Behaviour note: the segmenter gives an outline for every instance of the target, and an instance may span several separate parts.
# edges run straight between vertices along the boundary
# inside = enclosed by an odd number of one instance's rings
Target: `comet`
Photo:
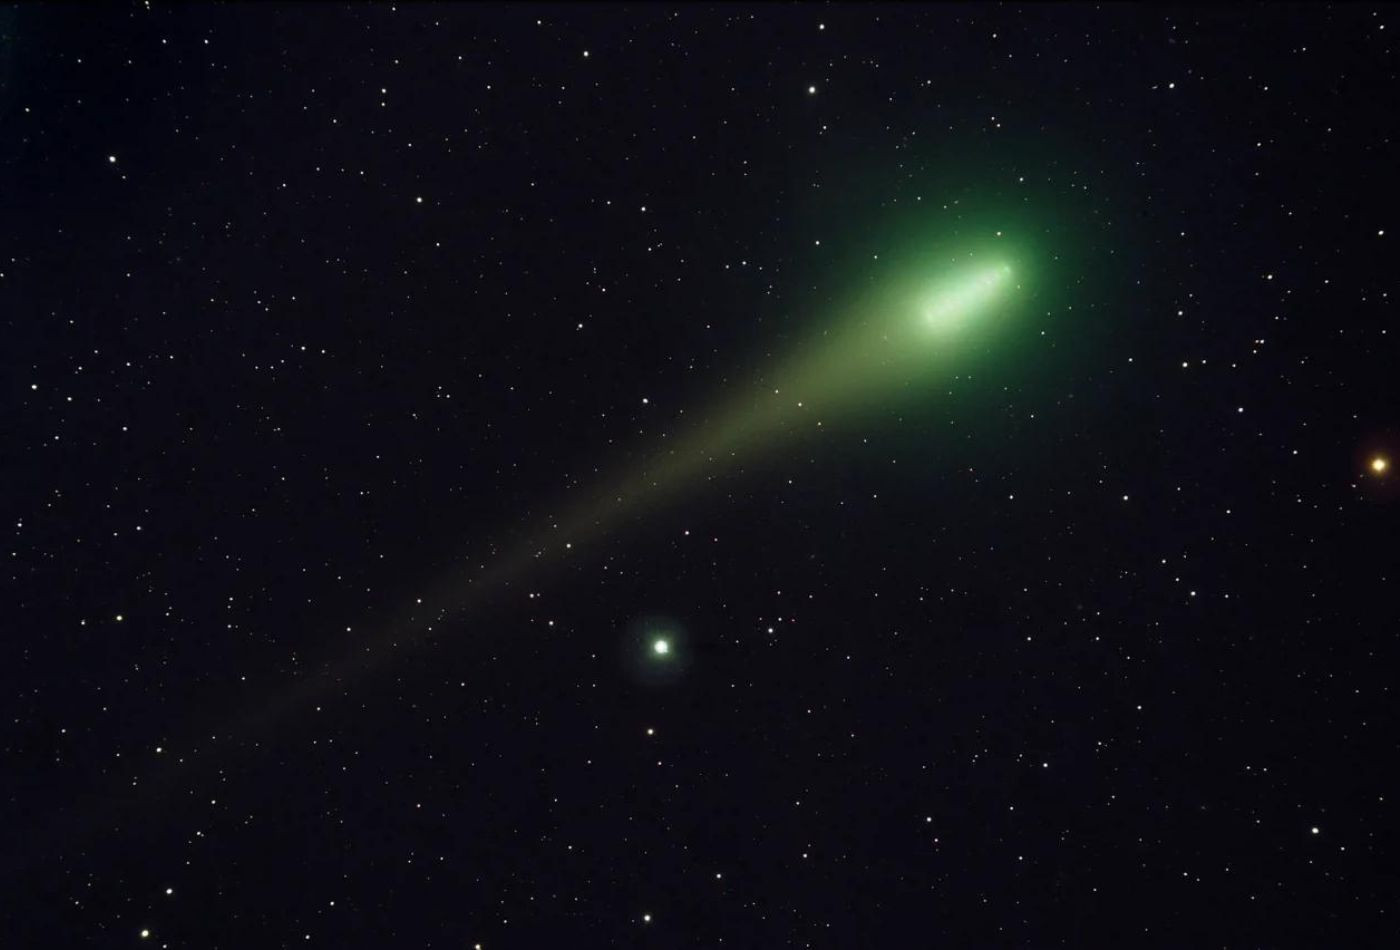
[[[513,540],[466,560],[425,586],[419,595],[369,632],[331,644],[320,659],[300,663],[297,678],[270,693],[264,690],[240,713],[191,732],[205,740],[246,740],[250,749],[262,746],[261,736],[290,713],[319,706],[323,696],[344,695],[377,670],[457,635],[471,611],[509,594],[514,584],[587,554],[592,544],[671,504],[696,497],[716,479],[762,457],[775,455],[805,435],[826,431],[927,394],[931,386],[972,365],[993,332],[1006,326],[1027,294],[1021,266],[1006,255],[963,251],[956,255],[941,253],[870,277],[867,289],[830,308],[825,319],[814,319],[805,340],[734,393],[722,390],[708,403],[681,416],[687,420],[636,461],[621,464],[587,491],[574,493],[512,534]],[[184,757],[164,756],[139,782],[140,794],[99,796],[88,811],[86,828],[110,827],[120,806],[140,807],[190,768]],[[660,621],[639,631],[647,661],[644,680],[667,682],[685,669],[688,656],[680,629]],[[81,829],[69,820],[62,832],[75,836]]]
[[[1005,326],[1026,292],[1022,266],[999,243],[951,253],[946,246],[890,263],[869,275],[867,287],[830,306],[825,318],[813,318],[808,334],[784,358],[753,374],[748,385],[726,392],[681,417],[695,420],[666,434],[660,445],[598,479],[591,490],[576,493],[513,533],[514,540],[463,561],[423,587],[418,596],[365,633],[333,643],[320,658],[299,662],[299,677],[270,694],[264,693],[237,717],[202,733],[255,735],[292,712],[332,693],[344,694],[376,670],[451,637],[471,611],[505,595],[515,583],[587,554],[591,545],[643,517],[684,499],[694,498],[716,480],[764,456],[771,457],[804,436],[826,431],[928,392],[931,386],[968,366],[994,331]],[[677,656],[674,642],[653,643],[652,659],[670,661]]]
[[[993,327],[1024,288],[1009,257],[967,253],[911,268],[834,308],[834,315],[816,323],[808,339],[734,395],[721,395],[687,416],[697,421],[665,437],[663,446],[601,478],[594,487],[516,534],[516,541],[440,577],[369,639],[339,647],[341,652],[312,665],[315,671],[264,704],[251,719],[264,724],[323,690],[343,690],[382,663],[445,635],[444,627],[519,580],[554,563],[586,554],[589,544],[615,531],[622,523],[699,493],[705,486],[762,455],[771,455],[805,434],[833,428],[864,411],[924,390],[967,354],[978,329]],[[658,658],[670,651],[670,644],[658,640],[651,649]]]

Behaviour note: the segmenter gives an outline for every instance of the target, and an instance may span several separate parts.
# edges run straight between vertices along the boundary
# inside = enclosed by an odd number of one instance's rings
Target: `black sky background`
[[[1,504],[5,509],[3,946],[69,946],[1392,946],[1395,932],[1395,479],[1368,472],[1372,457],[1396,459],[1397,27],[1384,6],[185,6],[96,7],[23,5],[0,11]],[[488,559],[593,477],[643,456],[691,413],[788,350],[865,268],[891,217],[927,207],[927,232],[984,233],[1006,208],[1047,223],[1023,245],[1058,263],[1006,357],[929,394],[926,406],[813,437],[596,539],[565,565],[524,574],[414,652],[387,649],[372,634],[443,572]],[[636,677],[631,634],[647,616],[673,618],[690,663],[663,686]],[[371,676],[253,724],[325,659],[376,642]]]

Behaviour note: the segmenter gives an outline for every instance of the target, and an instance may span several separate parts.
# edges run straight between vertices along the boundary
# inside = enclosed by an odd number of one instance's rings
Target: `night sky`
[[[1400,24],[1387,7],[909,6],[190,6],[138,3],[106,8],[19,6],[0,11],[0,504],[5,508],[0,945],[7,947],[1393,947],[1399,927],[1396,527],[1400,509],[1400,266]],[[957,326],[933,325],[953,299]]]

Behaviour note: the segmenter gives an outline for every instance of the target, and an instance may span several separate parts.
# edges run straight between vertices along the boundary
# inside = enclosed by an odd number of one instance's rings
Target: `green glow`
[[[659,656],[667,656],[670,652],[670,644],[668,640],[664,638],[659,638],[653,642],[653,652]]]
[[[956,330],[1002,296],[1011,280],[1013,270],[1009,264],[1001,263],[960,277],[955,281],[946,282],[932,293],[924,311],[924,318],[930,329],[942,333]]]

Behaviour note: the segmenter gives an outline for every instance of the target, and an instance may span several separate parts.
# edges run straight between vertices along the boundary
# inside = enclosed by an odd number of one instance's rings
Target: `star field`
[[[1239,8],[1127,6],[164,5],[19,6],[0,12],[0,310],[4,323],[4,816],[0,947],[1384,947],[1395,942],[1396,568],[1400,386],[1394,255],[1400,69],[1390,8],[1352,4]]]

